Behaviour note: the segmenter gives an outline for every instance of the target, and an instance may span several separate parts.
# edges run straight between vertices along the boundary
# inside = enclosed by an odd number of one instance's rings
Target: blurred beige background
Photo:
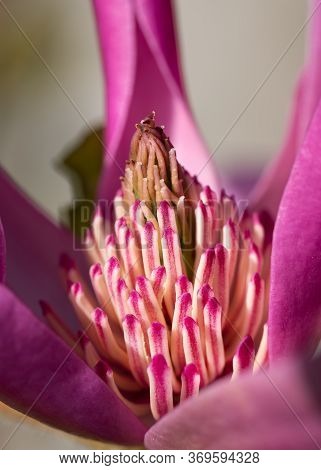
[[[52,165],[74,144],[85,129],[85,124],[20,32],[19,27],[26,33],[88,121],[94,125],[103,121],[102,78],[90,0],[4,0],[18,26],[6,13],[0,2],[0,29],[1,33],[0,52],[0,161],[15,179],[38,203],[55,217],[70,197],[69,185]],[[304,0],[272,0],[268,2],[253,0],[175,0],[186,82],[194,112],[210,148],[214,149],[294,37],[305,21],[307,5]],[[296,41],[216,154],[218,165],[225,170],[250,163],[260,166],[272,156],[278,147],[284,128],[292,88],[303,59],[305,36],[304,32]],[[86,448],[89,444],[68,438],[57,431],[53,435],[44,427],[27,420],[11,438],[8,448]],[[16,427],[19,418],[6,412],[0,416],[0,442],[3,443]]]

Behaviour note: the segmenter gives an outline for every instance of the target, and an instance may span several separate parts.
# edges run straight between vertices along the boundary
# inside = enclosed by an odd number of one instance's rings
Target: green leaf
[[[58,168],[68,179],[72,187],[73,195],[73,199],[68,207],[63,210],[62,217],[62,221],[70,227],[74,234],[80,236],[85,228],[90,225],[91,216],[94,209],[94,203],[103,161],[103,128],[98,128],[91,132],[86,134],[82,140],[71,150],[71,152],[58,163]]]

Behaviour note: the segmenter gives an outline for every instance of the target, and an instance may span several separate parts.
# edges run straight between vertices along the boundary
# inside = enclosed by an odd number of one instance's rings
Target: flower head
[[[60,260],[72,304],[84,331],[79,345],[48,306],[44,305],[44,312],[49,324],[71,345],[77,343],[76,350],[136,414],[145,415],[151,411],[154,418],[158,419],[172,409],[174,405],[198,393],[201,388],[223,375],[232,372],[233,379],[245,370],[253,370],[256,352],[256,367],[265,364],[267,359],[267,326],[263,327],[267,314],[266,291],[265,286],[269,278],[269,253],[266,242],[267,238],[259,214],[241,213],[234,199],[223,192],[218,196],[212,188],[204,187],[179,164],[175,151],[163,129],[155,125],[155,115],[151,115],[137,125],[131,144],[130,157],[121,180],[121,187],[114,200],[114,224],[110,233],[106,233],[102,208],[98,207],[86,239],[86,249],[91,263],[90,276],[95,298],[91,296],[81,279],[74,263],[65,255]]]
[[[104,440],[134,444],[144,441],[148,448],[320,448],[320,416],[307,384],[320,402],[320,384],[317,380],[321,359],[303,364],[310,372],[303,377],[302,366],[292,355],[313,351],[320,338],[320,280],[321,276],[320,237],[321,162],[320,43],[321,8],[319,0],[312,1],[310,54],[298,84],[288,134],[278,158],[258,182],[250,198],[252,207],[268,207],[276,218],[272,249],[268,219],[264,214],[243,212],[226,193],[215,194],[218,179],[214,171],[206,171],[209,154],[194,124],[179,71],[170,0],[123,2],[121,10],[117,1],[94,0],[108,93],[106,104],[108,116],[105,139],[108,150],[101,173],[98,194],[106,199],[115,194],[121,161],[128,152],[132,120],[147,109],[156,108],[175,142],[179,159],[193,173],[200,173],[212,190],[202,186],[177,163],[175,153],[161,128],[156,128],[153,116],[138,125],[125,175],[115,199],[114,226],[105,230],[106,217],[99,206],[86,240],[94,296],[81,275],[82,256],[73,251],[77,264],[65,255],[61,259],[61,271],[70,299],[83,330],[78,336],[71,331],[70,305],[63,294],[56,270],[58,253],[74,250],[71,234],[52,223],[15,186],[4,172],[0,171],[1,190],[0,265],[0,293],[1,352],[0,399],[36,418],[71,432]],[[61,317],[46,302],[42,305],[47,321],[60,338],[35,317],[39,295],[49,300]],[[147,431],[147,422],[134,415],[147,415],[151,412],[157,417],[167,413]],[[266,363],[268,350],[269,373],[237,375]],[[200,388],[223,375],[196,398],[184,399],[197,394]],[[269,290],[268,335],[265,323]],[[290,359],[281,367],[276,363],[286,356]],[[183,400],[183,404],[168,413],[169,409]],[[271,252],[271,282],[269,277]]]

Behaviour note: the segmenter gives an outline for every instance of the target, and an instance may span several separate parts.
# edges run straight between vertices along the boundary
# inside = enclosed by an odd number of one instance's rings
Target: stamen
[[[118,320],[121,325],[121,316],[117,309],[116,299],[116,295],[117,283],[120,278],[120,272],[121,272],[119,260],[115,257],[111,257],[107,262],[105,266],[104,272],[104,276],[109,296],[108,296],[112,303],[115,312],[116,312]]]
[[[205,336],[207,367],[210,382],[223,372],[225,362],[225,356],[222,332],[222,310],[220,305],[214,297],[210,297],[206,303],[204,310]]]
[[[156,420],[158,419],[170,411],[173,407],[173,392],[171,378],[171,372],[169,367],[166,362],[166,359],[160,354],[153,356],[148,367],[148,372],[150,391],[150,405],[153,416]]]
[[[105,266],[105,274],[106,284],[107,286],[110,290],[112,292],[114,288],[115,283],[120,277],[120,265],[119,261],[117,257],[110,257]]]
[[[253,340],[250,336],[246,336],[240,344],[236,353],[233,359],[233,372],[232,379],[235,379],[239,375],[245,371],[253,371],[253,367],[255,354],[255,348]]]
[[[165,325],[166,323],[163,313],[158,302],[152,286],[149,280],[143,276],[139,276],[136,280],[136,289],[139,293],[143,299],[144,303],[148,316],[148,317],[151,322],[156,321],[161,323]]]
[[[166,305],[169,312],[173,312],[174,303],[175,299],[175,283],[178,277],[183,274],[182,269],[181,259],[180,244],[179,239],[177,233],[170,228],[166,228],[163,235],[162,240],[162,244],[163,260],[166,271],[167,277],[166,284],[165,299]]]
[[[156,156],[155,149],[151,146],[147,164],[147,173],[148,191],[152,199],[154,199],[155,195],[154,178],[153,179],[154,171],[154,167]]]
[[[104,220],[101,208],[99,204],[98,203],[94,216],[92,224],[92,229],[93,237],[95,241],[97,252],[99,253],[101,262],[105,262],[106,257],[105,244],[105,235]]]
[[[254,372],[256,372],[267,365],[268,357],[268,326],[266,323],[263,327],[263,331],[261,341],[255,358],[254,365]]]
[[[125,315],[123,322],[124,335],[129,361],[130,367],[133,375],[139,384],[145,387],[148,383],[147,370],[148,363],[144,343],[144,338],[140,323],[138,319],[133,315]]]
[[[171,368],[172,372],[172,385],[175,392],[180,392],[180,385],[176,377],[173,369],[169,351],[168,339],[167,330],[165,326],[157,322],[153,322],[148,330],[148,337],[151,357],[161,354],[165,358],[167,365]]]
[[[229,281],[231,285],[233,279],[236,267],[238,251],[238,236],[239,236],[236,224],[235,224],[230,218],[223,227],[222,232],[222,243],[224,247],[228,250],[229,260]]]
[[[172,231],[177,232],[177,228],[175,212],[173,207],[165,200],[160,202],[157,211],[157,217],[161,233],[162,235],[166,229],[170,228]]]
[[[215,206],[217,202],[217,196],[215,192],[207,185],[206,185],[200,193],[199,197],[204,203],[209,205],[211,207],[215,208]]]
[[[200,254],[205,249],[214,245],[215,239],[215,229],[214,231],[215,224],[212,211],[210,206],[206,205],[202,200],[200,200],[195,211],[196,229],[196,249]]]
[[[76,270],[76,266],[75,263],[69,255],[65,253],[62,253],[59,260],[59,267],[61,268],[64,279],[66,281],[67,279],[73,282],[77,282],[79,281],[78,274]]]
[[[179,180],[178,172],[178,168],[176,156],[176,152],[174,148],[172,148],[169,152],[170,169],[171,175],[171,182],[174,193],[178,196],[181,194],[181,186]]]
[[[141,233],[142,256],[143,258],[144,270],[147,277],[151,276],[151,272],[157,267],[160,266],[159,247],[158,233],[154,226],[151,222],[147,222],[144,227]]]
[[[187,399],[198,395],[200,386],[200,375],[197,370],[196,365],[192,363],[187,365],[186,365],[182,373],[181,377],[182,385],[180,399],[181,402]]]
[[[220,244],[215,245],[215,254],[214,277],[214,292],[215,296],[218,300],[222,308],[223,314],[223,324],[225,321],[225,316],[228,310],[229,298],[229,275],[228,254],[226,249]]]
[[[114,201],[113,207],[114,207],[115,218],[118,219],[124,216],[126,212],[126,209],[122,195],[122,191],[118,191],[115,196]],[[124,192],[128,193],[129,192],[126,187],[124,188],[125,184],[121,184],[122,188],[123,188]],[[130,200],[132,196],[131,194],[125,199]]]
[[[108,293],[107,288],[105,283],[102,269],[100,263],[96,263],[90,267],[89,273],[93,289],[98,300],[100,305],[102,305],[107,301],[109,296]]]
[[[252,242],[250,242],[249,257],[249,263],[248,278],[250,279],[256,272],[260,272],[261,271],[262,263],[261,256],[258,247]]]
[[[264,301],[264,282],[260,276],[257,272],[250,281],[248,285],[247,293],[246,298],[247,334],[254,338],[262,322],[263,315]]]
[[[146,332],[151,322],[144,304],[142,296],[135,290],[134,290],[130,292],[128,300],[128,307],[129,311],[133,312],[136,317],[139,321],[143,329],[144,333]]]
[[[154,165],[154,169],[155,193],[155,198],[157,203],[159,203],[162,199],[161,191],[160,180],[159,170],[157,166],[158,165]]]
[[[138,416],[145,416],[149,409],[149,403],[136,403],[131,401],[124,397],[124,396],[120,391],[118,387],[115,382],[114,374],[112,369],[106,362],[100,361],[95,366],[96,373],[109,385],[109,386],[123,403],[134,413]]]
[[[110,234],[106,237],[105,242],[105,252],[106,260],[107,260],[112,257],[116,257],[117,256],[117,252],[116,247],[115,236],[112,234]]]
[[[116,288],[114,292],[114,294],[116,309],[119,315],[119,319],[122,321],[127,311],[127,303],[129,296],[129,290],[125,280],[121,278],[117,280],[116,284]]]
[[[192,297],[193,293],[193,284],[188,280],[187,276],[183,275],[176,280],[175,287],[176,298],[180,297],[181,295],[185,293],[189,293]]]
[[[198,268],[195,275],[194,292],[197,292],[200,287],[205,284],[209,284],[212,289],[214,285],[214,274],[215,254],[215,250],[211,248],[206,250],[205,253],[202,254]]]
[[[205,285],[209,285],[212,290],[214,286],[214,275],[215,253],[215,249],[207,249],[201,256],[199,264],[195,275],[193,295],[193,312],[197,312],[197,298],[198,292],[201,287]]]
[[[100,360],[99,356],[97,353],[95,348],[88,338],[84,333],[80,333],[80,343],[83,350],[84,351],[85,359],[88,365],[94,370],[97,364]]]
[[[193,318],[189,317],[185,317],[183,323],[183,345],[185,357],[187,363],[194,363],[200,376],[200,385],[203,386],[208,383],[208,376],[206,368],[201,344],[199,328],[197,324]]]
[[[180,375],[183,368],[185,364],[185,360],[183,346],[183,340],[181,332],[182,332],[184,323],[184,318],[191,315],[192,307],[192,299],[190,293],[184,293],[176,300],[174,314],[172,322],[171,347],[171,352],[173,364],[177,375]]]
[[[107,356],[109,358],[116,362],[120,363],[124,367],[129,368],[128,359],[125,351],[121,349],[115,339],[112,331],[109,324],[108,317],[104,311],[100,308],[96,308],[92,313],[92,321],[95,326],[99,340],[103,351]]]
[[[204,284],[199,290],[197,294],[196,303],[196,308],[193,307],[192,314],[193,319],[198,323],[200,330],[201,340],[202,338],[203,351],[205,354],[205,333],[204,314],[204,310],[205,306],[210,298],[214,298],[214,293],[208,284]]]
[[[151,274],[151,278],[152,286],[158,302],[160,306],[161,305],[164,294],[166,278],[166,271],[165,267],[161,266],[159,266],[153,270]]]
[[[102,261],[101,260],[101,259],[99,251],[97,249],[93,235],[91,229],[87,228],[85,236],[84,243],[86,250],[86,254],[90,264],[94,264]]]
[[[254,213],[252,217],[253,223],[253,238],[255,243],[258,247],[260,251],[262,251],[264,247],[265,231],[263,226],[260,220],[260,217],[258,213]]]
[[[118,319],[115,311],[111,297],[109,293],[106,285],[104,276],[101,265],[98,263],[91,266],[89,272],[92,286],[99,304],[100,305],[108,310],[109,319],[115,328],[118,323]]]
[[[133,225],[134,230],[138,232],[140,232],[140,231],[144,224],[144,215],[142,209],[142,205],[140,200],[136,200],[130,207],[129,211],[130,219]]]
[[[91,313],[94,308],[87,296],[85,294],[80,283],[78,282],[70,284],[69,297],[78,315],[80,322],[85,329],[89,327],[91,322],[90,320],[91,316]]]
[[[174,193],[170,191],[170,190],[163,179],[160,180],[161,191],[161,195],[163,199],[164,200],[172,202],[176,204],[177,204],[178,200],[178,199]]]
[[[125,272],[128,273],[128,277],[127,281],[131,288],[134,286],[136,276],[141,275],[143,271],[141,263],[141,256],[137,246],[135,238],[131,230],[126,226],[128,225],[121,222],[118,227],[118,241],[120,249],[120,253],[123,261]]]

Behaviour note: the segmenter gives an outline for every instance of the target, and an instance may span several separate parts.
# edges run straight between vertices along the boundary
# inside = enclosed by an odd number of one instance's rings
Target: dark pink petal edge
[[[39,420],[69,432],[91,438],[129,444],[137,444],[142,442],[145,431],[144,425],[125,407],[108,387],[76,356],[11,293],[5,286],[0,285],[0,353],[1,363],[0,386],[0,399],[9,405]]]
[[[0,282],[3,282],[5,277],[6,265],[6,244],[4,232],[2,222],[0,217]]]
[[[320,287],[321,273],[321,204],[321,102],[320,102],[309,129],[304,143],[296,160],[281,202],[275,227],[272,246],[270,303],[269,308],[269,357],[271,362],[297,351],[312,350],[320,339],[321,311],[321,291]]]
[[[66,252],[76,259],[78,266],[82,265],[83,252],[74,251],[72,234],[66,230],[57,226],[39,210],[25,194],[21,191],[4,171],[0,168],[0,216],[2,220],[6,241],[6,283],[22,300],[33,312],[40,312],[39,299],[44,299],[50,303],[56,311],[66,319],[71,325],[75,321],[74,316],[63,287],[58,270],[59,257],[62,252]]]
[[[294,361],[286,361],[273,370],[256,374],[246,374],[232,382],[227,377],[206,388],[198,397],[188,400],[157,422],[145,435],[145,446],[150,449],[247,449],[251,450],[262,449],[321,449],[321,414],[304,376],[301,363]],[[319,373],[320,363],[314,368],[314,373]]]

